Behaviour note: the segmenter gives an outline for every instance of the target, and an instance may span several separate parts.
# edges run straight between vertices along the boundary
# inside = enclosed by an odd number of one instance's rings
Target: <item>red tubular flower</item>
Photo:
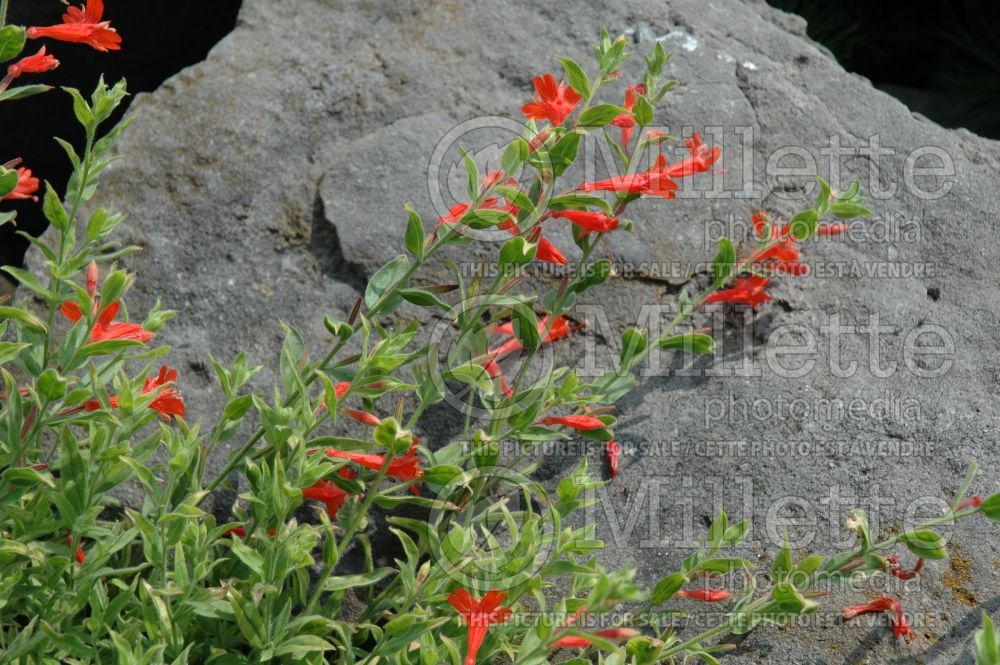
[[[373,414],[364,411],[352,409],[343,409],[342,412],[346,415],[362,425],[376,427],[381,424],[381,420]]]
[[[117,322],[113,320],[121,307],[118,300],[102,309],[91,333],[91,342],[97,342],[109,340],[132,340],[145,344],[156,335],[152,332],[147,330],[140,324],[124,322]],[[82,313],[76,303],[67,301],[60,306],[60,311],[69,321],[78,322],[82,317]]]
[[[889,566],[889,572],[894,576],[901,580],[906,581],[913,579],[920,573],[925,563],[924,558],[919,558],[914,568],[910,570],[902,568],[900,559],[896,554],[885,558]]]
[[[513,394],[513,390],[507,381],[496,359],[497,358],[490,358],[484,366],[483,366],[490,378],[495,380],[499,380],[502,392],[507,397],[511,397]]]
[[[165,384],[170,383],[176,380],[178,373],[176,369],[171,369],[163,364],[158,374],[147,378],[140,394],[148,394],[161,387],[157,395],[150,404],[150,408],[158,412],[164,420],[169,420],[171,416],[183,418],[186,412],[186,407],[178,391],[172,386],[165,386]]]
[[[534,136],[529,143],[529,153],[533,153],[547,140],[551,133],[551,130],[547,128]]]
[[[567,265],[567,260],[560,250],[543,237],[539,237],[536,255],[536,259],[541,261],[559,265]]]
[[[83,410],[90,412],[94,412],[103,409],[102,403],[96,399],[90,399],[85,401],[82,405]],[[117,396],[109,396],[109,408],[119,408],[119,400]]]
[[[573,415],[569,416],[551,416],[543,418],[539,422],[540,424],[562,426],[570,428],[579,431],[590,431],[604,428],[606,425],[600,420],[594,416],[582,415]]]
[[[460,221],[467,214],[471,207],[471,203],[459,203],[452,206],[446,215],[439,217],[438,221],[438,225],[456,223]],[[496,197],[491,197],[483,201],[476,209],[479,210],[490,210],[507,212],[514,216],[518,213],[518,207],[511,205],[500,205],[500,199]]]
[[[765,211],[757,211],[751,215],[751,221],[754,228],[760,238],[773,238],[776,234],[776,229],[770,224],[769,217]]]
[[[494,329],[493,333],[511,337],[508,341],[496,348],[489,351],[490,356],[496,359],[502,358],[522,348],[521,342],[514,337],[513,322],[499,325]],[[571,325],[568,319],[564,316],[559,316],[553,323],[542,343],[551,343],[583,328],[584,324]],[[543,334],[548,325],[549,315],[545,315],[538,323],[538,334]]]
[[[647,171],[632,175],[618,176],[595,182],[582,184],[579,189],[584,192],[597,191],[609,191],[617,194],[644,195],[658,196],[667,199],[676,199],[675,193],[678,188],[677,184],[671,180],[668,174],[665,157],[661,154],[652,168]]]
[[[74,557],[77,563],[82,566],[85,561],[86,557],[85,553],[81,546],[78,545],[75,549]],[[72,535],[68,535],[66,540],[67,546],[72,547],[74,540]]]
[[[38,178],[33,176],[30,169],[22,167],[17,168],[18,178],[18,182],[14,189],[0,200],[29,200],[38,201],[36,194],[40,186],[40,182]]]
[[[423,474],[420,464],[420,459],[417,454],[415,442],[406,455],[394,458],[389,464],[386,475],[405,481],[410,481],[420,478]],[[335,448],[326,448],[326,456],[333,458],[346,459],[366,468],[379,471],[385,463],[387,456],[369,453],[359,453],[339,450]]]
[[[620,446],[616,441],[612,440],[607,442],[605,449],[605,453],[609,468],[611,478],[613,479],[617,477],[619,469],[620,453]]]
[[[901,604],[893,598],[885,596],[865,604],[845,607],[842,611],[842,618],[846,621],[852,619],[860,614],[885,612],[889,614],[894,637],[898,640],[904,638],[909,642],[913,639],[913,632],[907,622]]]
[[[570,220],[574,224],[589,232],[604,233],[610,232],[617,228],[619,223],[617,218],[609,216],[603,212],[585,211],[575,210],[552,211],[552,216],[556,218],[565,218]]]
[[[623,106],[630,113],[617,115],[613,120],[611,124],[617,127],[621,128],[621,142],[623,149],[627,150],[631,140],[632,131],[636,123],[634,118],[631,112],[635,106],[637,94],[646,94],[646,87],[642,84],[632,84],[626,89]]]
[[[46,54],[46,47],[43,46],[35,55],[26,57],[13,64],[8,67],[7,74],[10,80],[16,79],[24,74],[44,73],[56,69],[60,63],[54,56]]]
[[[321,502],[326,504],[328,514],[331,519],[335,518],[339,510],[351,494],[332,481],[320,480],[310,487],[302,490],[303,498]],[[343,466],[338,472],[341,477],[352,481],[356,476],[354,471]]]
[[[88,0],[83,8],[69,7],[64,15],[62,24],[46,27],[29,27],[26,33],[28,38],[51,38],[61,41],[86,44],[99,51],[120,50],[121,37],[114,28],[110,27],[110,21],[102,21],[104,7],[103,0]]]
[[[974,496],[970,498],[963,501],[956,507],[955,512],[959,512],[967,509],[972,508],[978,509],[983,503],[983,498],[979,496]]]
[[[594,636],[613,641],[621,641],[630,639],[640,634],[637,630],[629,628],[613,628],[600,630],[593,632]],[[556,641],[549,645],[549,650],[554,650],[560,648],[586,648],[592,646],[592,640],[582,636],[566,636]]]
[[[547,120],[554,126],[560,126],[573,111],[581,98],[579,94],[563,82],[557,83],[552,73],[547,73],[543,76],[536,76],[533,81],[536,92],[533,102],[523,105],[522,110],[527,119]]]
[[[705,589],[698,589],[694,590],[681,590],[676,593],[676,597],[712,603],[725,601],[731,597],[731,593],[725,590]]]
[[[760,304],[772,299],[764,290],[769,282],[768,278],[756,276],[744,276],[739,278],[733,287],[710,294],[705,300],[706,304],[719,302],[750,305],[755,308]]]
[[[230,538],[233,536],[237,536],[241,538],[245,538],[247,534],[245,528],[241,527],[234,527],[224,532],[221,535],[222,538]]]
[[[506,596],[506,592],[494,590],[487,592],[481,600],[473,596],[466,590],[459,587],[448,596],[448,601],[452,606],[462,617],[468,628],[467,654],[463,665],[475,665],[478,652],[484,640],[490,625],[504,622],[512,615],[512,609],[500,606]]]
[[[672,178],[684,177],[710,170],[712,166],[721,156],[721,150],[718,146],[710,148],[702,142],[700,135],[696,131],[691,138],[684,141],[691,157],[666,167],[665,176]]]

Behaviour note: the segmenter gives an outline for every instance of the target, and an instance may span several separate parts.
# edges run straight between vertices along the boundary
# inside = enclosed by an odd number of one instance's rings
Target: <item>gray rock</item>
[[[613,237],[609,250],[622,261],[655,269],[643,278],[617,279],[583,303],[591,332],[567,345],[582,372],[611,366],[608,342],[656,305],[667,305],[694,273],[677,262],[706,262],[715,253],[708,229],[739,227],[758,206],[787,217],[813,195],[811,175],[774,176],[766,160],[790,147],[812,157],[836,188],[859,177],[876,216],[851,239],[822,240],[805,249],[814,275],[777,280],[771,303],[752,322],[715,317],[721,350],[711,361],[664,357],[640,389],[619,402],[623,471],[592,514],[609,546],[606,563],[634,565],[646,584],[673,570],[690,548],[675,536],[697,537],[717,508],[756,520],[750,557],[775,550],[784,523],[799,548],[823,552],[844,538],[839,526],[853,505],[869,508],[879,534],[897,532],[921,497],[947,497],[958,487],[968,458],[978,458],[984,471],[974,489],[984,495],[996,491],[998,399],[997,185],[1000,145],[965,132],[943,130],[840,67],[804,34],[803,22],[764,5],[733,0],[601,2],[328,2],[321,0],[246,0],[238,27],[210,56],[133,105],[139,120],[121,144],[122,160],[108,169],[100,199],[132,216],[123,238],[145,248],[127,263],[139,276],[129,308],[140,313],[158,297],[181,314],[164,334],[194,416],[211,418],[221,407],[204,367],[207,352],[226,360],[244,348],[254,361],[275,366],[284,320],[299,327],[315,350],[327,341],[321,315],[345,316],[365,278],[400,250],[405,201],[415,202],[429,227],[443,211],[434,196],[452,187],[448,168],[429,183],[428,164],[450,129],[475,116],[517,119],[535,73],[558,70],[557,54],[585,61],[600,27],[630,35],[638,52],[659,39],[673,55],[669,74],[680,81],[658,116],[674,135],[697,129],[724,148],[723,172],[693,179],[678,202],[642,201],[631,210],[636,235]],[[883,622],[835,625],[839,606],[866,598],[863,592],[836,592],[807,628],[757,630],[736,648],[733,663],[953,662],[968,657],[980,603],[991,612],[1000,605],[995,531],[979,522],[951,530],[960,558],[934,563],[911,589],[881,589],[899,596],[930,646],[926,654],[892,644]],[[928,147],[954,164],[953,177],[913,175],[913,151]],[[936,330],[953,345],[945,372],[918,347],[937,344]],[[845,326],[884,325],[873,353],[869,332],[833,336],[828,327],[836,321]],[[838,266],[911,270],[902,276],[828,275]],[[849,152],[833,177],[821,150],[833,137]],[[874,137],[895,153],[877,159],[860,151]],[[579,455],[553,456],[547,467],[560,472]],[[776,353],[804,343],[813,345],[805,357]],[[919,194],[945,184],[951,189],[936,199]],[[567,252],[572,246],[562,229],[551,236]],[[872,188],[896,186],[892,196],[872,197]],[[472,256],[485,260],[494,247],[481,244]],[[585,455],[599,468],[601,449],[588,448]],[[851,362],[859,364],[853,374],[837,370]],[[812,371],[793,372],[808,360]]]

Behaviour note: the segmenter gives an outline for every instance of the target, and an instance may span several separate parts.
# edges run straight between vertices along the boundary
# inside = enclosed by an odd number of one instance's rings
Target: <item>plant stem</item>
[[[6,21],[9,3],[9,0],[0,0],[0,29],[6,25]]]

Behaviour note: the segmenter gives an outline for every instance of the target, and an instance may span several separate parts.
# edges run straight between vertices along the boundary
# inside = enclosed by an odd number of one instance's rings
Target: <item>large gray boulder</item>
[[[136,100],[131,112],[139,119],[121,143],[122,160],[107,170],[100,201],[131,214],[123,238],[144,248],[127,263],[138,276],[129,309],[141,313],[157,298],[181,314],[163,334],[194,417],[212,417],[220,407],[205,355],[228,360],[244,349],[254,361],[275,366],[284,320],[299,327],[316,350],[326,342],[322,314],[345,317],[366,277],[399,251],[408,200],[432,223],[449,189],[454,146],[442,167],[433,157],[441,142],[479,149],[505,132],[504,118],[517,120],[535,73],[558,70],[557,54],[585,62],[601,26],[628,35],[640,52],[659,40],[674,54],[668,73],[680,81],[658,117],[676,135],[696,129],[724,148],[723,172],[694,179],[677,202],[643,201],[634,207],[635,235],[612,238],[610,252],[645,271],[617,278],[581,305],[592,328],[569,345],[582,372],[609,368],[617,333],[672,299],[694,273],[679,263],[711,260],[714,233],[724,227],[735,233],[757,207],[787,216],[811,198],[812,176],[775,169],[814,163],[840,189],[859,177],[875,215],[851,237],[808,246],[813,276],[778,280],[772,302],[756,319],[716,318],[721,352],[710,362],[663,357],[639,390],[619,402],[622,472],[592,514],[609,546],[606,563],[634,565],[646,584],[674,569],[717,508],[757,520],[748,556],[772,552],[786,527],[797,549],[823,551],[850,543],[839,527],[854,505],[869,508],[877,532],[886,535],[939,508],[921,499],[950,496],[974,456],[984,470],[975,489],[985,495],[997,490],[998,371],[997,184],[1000,145],[963,131],[944,130],[840,67],[824,50],[805,38],[803,22],[758,3],[723,0],[539,3],[526,0],[434,2],[399,1],[246,0],[237,29],[202,62]],[[807,627],[758,630],[739,645],[730,663],[970,662],[970,640],[981,610],[1000,607],[1000,575],[995,553],[1000,534],[979,521],[949,531],[957,543],[950,561],[930,563],[919,581],[886,589],[901,598],[929,649],[898,648],[880,620],[835,626],[838,607],[873,593],[837,591]],[[481,134],[448,135],[460,122],[490,117]],[[560,472],[580,456],[570,449],[546,466]],[[842,147],[838,172],[830,175],[830,145]],[[495,247],[483,244],[466,256],[485,260]],[[599,468],[602,450],[590,447],[582,453]]]

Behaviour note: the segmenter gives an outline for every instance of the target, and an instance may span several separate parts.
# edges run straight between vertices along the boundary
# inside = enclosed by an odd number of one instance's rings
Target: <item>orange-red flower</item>
[[[328,514],[331,519],[336,517],[337,513],[351,494],[332,481],[320,480],[310,487],[302,490],[303,498],[321,502],[326,504]],[[346,467],[342,467],[338,472],[341,477],[352,481],[356,475],[354,471]]]
[[[605,640],[620,641],[630,639],[640,634],[637,630],[629,628],[612,628],[594,631],[593,635],[601,638]],[[592,640],[582,636],[566,636],[556,641],[549,645],[549,649],[554,650],[560,648],[586,648],[592,646]]]
[[[665,176],[673,178],[685,177],[698,173],[708,171],[711,167],[721,156],[721,150],[718,146],[710,148],[702,142],[700,135],[696,131],[690,139],[684,141],[690,155],[688,158],[671,165],[665,169]]]
[[[620,445],[615,441],[613,440],[606,443],[605,452],[609,468],[611,478],[613,479],[617,477],[619,471],[620,453]]]
[[[1,200],[25,200],[30,199],[35,201],[39,200],[36,194],[39,189],[40,183],[39,179],[33,176],[30,168],[20,167],[17,168],[18,178],[18,182],[13,191],[4,196]]]
[[[500,359],[522,348],[521,342],[514,336],[513,323],[507,322],[496,327],[493,333],[510,337],[510,339],[497,348],[489,350],[489,354],[492,358]],[[567,336],[572,333],[583,328],[583,324],[570,325],[568,318],[560,315],[553,323],[542,343],[550,343]],[[545,315],[538,323],[537,330],[540,335],[544,333],[549,321],[549,315]]]
[[[551,212],[553,217],[569,219],[572,223],[589,232],[606,233],[616,229],[619,223],[616,217],[609,216],[605,213],[600,211],[562,210]]]
[[[438,225],[456,223],[460,221],[468,213],[471,208],[471,203],[459,203],[452,206],[447,214],[438,218]],[[500,199],[496,197],[491,197],[483,201],[475,210],[498,211],[507,212],[514,216],[518,214],[518,207],[508,204],[499,204]]]
[[[889,566],[889,572],[894,576],[901,580],[906,581],[915,578],[921,571],[925,563],[924,558],[919,558],[913,569],[904,569],[901,564],[901,561],[898,555],[892,555],[885,558]]]
[[[661,154],[652,168],[644,172],[625,176],[615,176],[604,180],[582,184],[579,189],[584,192],[597,191],[609,191],[617,194],[644,195],[658,196],[667,199],[676,199],[677,184],[672,181],[668,173],[665,157]]]
[[[110,25],[110,21],[103,21],[104,4],[102,0],[87,0],[83,8],[69,7],[63,17],[63,23],[47,27],[29,27],[26,33],[28,38],[51,38],[61,41],[86,44],[99,51],[120,50],[121,36]]]
[[[573,429],[577,431],[590,431],[604,428],[606,425],[599,419],[593,416],[583,415],[573,415],[569,416],[551,416],[543,418],[539,422],[540,424],[562,426]]]
[[[697,589],[693,590],[681,590],[676,593],[676,597],[713,603],[728,600],[731,596],[730,592],[725,590],[705,589]]]
[[[156,396],[150,404],[150,408],[158,412],[164,420],[169,420],[171,416],[184,417],[186,410],[185,404],[179,393],[173,386],[165,385],[176,380],[178,373],[176,369],[171,369],[164,364],[157,375],[147,377],[140,394],[148,394],[159,388],[161,388]]]
[[[506,592],[494,590],[487,592],[482,599],[476,598],[463,588],[457,588],[448,597],[448,601],[452,606],[462,617],[468,628],[467,654],[463,665],[475,665],[478,652],[484,640],[490,625],[504,622],[512,615],[512,610],[501,605],[506,596]]]
[[[128,340],[137,341],[144,344],[151,340],[156,334],[146,329],[140,324],[114,321],[120,309],[120,301],[115,301],[102,309],[91,333],[90,342],[96,342],[111,340]],[[82,319],[83,315],[78,305],[71,301],[66,301],[61,305],[59,310],[62,315],[74,323]]]
[[[405,481],[415,480],[423,475],[416,449],[416,441],[405,455],[394,458],[390,461],[387,471],[387,475]],[[326,456],[333,458],[346,459],[367,468],[378,471],[385,465],[386,456],[377,454],[342,451],[332,447],[326,449]]]
[[[557,83],[552,73],[547,73],[542,76],[536,76],[533,81],[534,87],[537,93],[531,102],[523,106],[522,110],[527,119],[547,120],[554,126],[560,126],[573,111],[582,97],[566,83]]]
[[[894,637],[898,640],[904,638],[909,642],[913,637],[913,632],[907,622],[902,608],[899,602],[889,596],[885,596],[865,604],[845,607],[842,611],[842,618],[846,621],[852,619],[860,614],[885,612],[889,614]]]
[[[742,276],[736,282],[733,287],[712,293],[705,300],[706,304],[719,302],[749,305],[755,308],[760,304],[772,299],[764,290],[769,282],[769,278],[757,276]]]
[[[376,427],[380,425],[381,421],[378,417],[371,413],[359,410],[346,408],[342,410],[344,414],[359,423],[366,426]]]
[[[74,556],[77,563],[82,566],[86,559],[85,553],[82,547],[78,545],[75,549]],[[67,546],[72,547],[74,540],[72,535],[68,535],[66,540]]]
[[[24,57],[17,62],[8,66],[7,75],[9,79],[7,83],[19,77],[24,74],[43,73],[56,69],[60,63],[55,57],[46,53],[46,48],[44,45],[35,55]]]
[[[636,94],[646,94],[646,87],[642,84],[634,84],[629,86],[626,90],[624,98],[624,107],[630,113],[620,114],[614,118],[611,124],[617,127],[621,128],[621,142],[623,149],[628,150],[633,129],[636,123],[632,113],[631,114],[636,102]]]
[[[983,502],[983,498],[977,495],[964,500],[956,507],[955,512],[959,512],[971,508],[979,509]]]

